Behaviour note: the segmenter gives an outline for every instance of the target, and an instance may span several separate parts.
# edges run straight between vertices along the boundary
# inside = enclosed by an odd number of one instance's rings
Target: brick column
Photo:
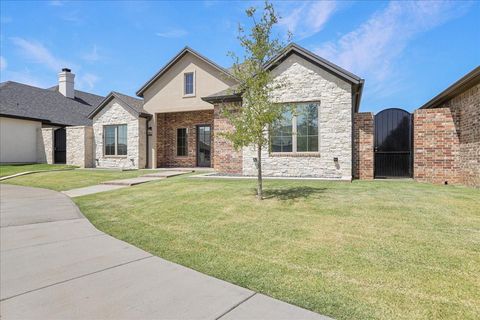
[[[215,170],[222,173],[238,174],[242,174],[243,164],[242,150],[237,151],[234,149],[232,143],[220,134],[234,129],[230,122],[221,114],[222,104],[215,104],[214,109],[214,136],[215,152],[213,162]]]
[[[354,168],[353,172],[354,178],[364,180],[369,180],[374,178],[374,115],[370,112],[366,112],[362,113],[354,113],[354,162],[353,164]]]

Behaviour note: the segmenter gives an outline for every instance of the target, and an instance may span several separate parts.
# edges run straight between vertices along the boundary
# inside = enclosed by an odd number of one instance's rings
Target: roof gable
[[[276,56],[266,63],[264,67],[269,70],[273,70],[292,54],[295,54],[302,58],[334,75],[339,78],[344,80],[352,85],[352,103],[354,112],[358,112],[360,105],[361,97],[363,89],[364,80],[357,76],[327,60],[322,58],[310,51],[294,43],[292,43],[286,47]],[[234,87],[230,88],[202,98],[202,100],[210,103],[232,101],[241,101],[241,93]]]
[[[269,61],[265,66],[265,68],[271,70],[275,68],[288,57],[292,54],[296,54],[306,60],[318,66],[352,84],[359,84],[363,81],[361,78],[348,71],[329,61],[298,45],[293,43],[286,47],[276,56]]]
[[[233,78],[233,76],[225,69],[209,59],[192,49],[187,46],[183,49],[164,66],[136,92],[136,96],[143,97],[143,93],[154,83],[161,77],[175,64],[182,58],[189,53],[216,69],[228,77]]]
[[[143,100],[135,98],[116,92],[112,91],[112,92],[108,94],[105,98],[88,116],[89,119],[93,119],[96,114],[97,114],[113,100],[116,99],[119,101],[131,111],[138,117],[144,117],[149,118],[152,116],[143,109]]]

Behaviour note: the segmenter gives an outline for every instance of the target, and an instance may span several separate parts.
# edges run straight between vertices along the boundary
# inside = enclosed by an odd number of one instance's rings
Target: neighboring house
[[[92,126],[92,121],[86,117],[103,99],[103,97],[74,89],[74,76],[69,69],[63,69],[59,76],[59,85],[48,89],[44,89],[10,81],[0,83],[0,163],[7,163],[19,162],[24,163],[40,162],[61,163],[66,163],[66,126]]]
[[[414,153],[415,157],[414,166],[414,176],[416,180],[437,183],[442,183],[446,182],[463,184],[473,186],[480,186],[480,67],[477,67],[459,80],[418,109],[414,114]]]

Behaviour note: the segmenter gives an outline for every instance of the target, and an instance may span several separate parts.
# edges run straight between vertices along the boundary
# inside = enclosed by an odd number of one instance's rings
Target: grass
[[[194,179],[183,176],[105,193],[75,198],[76,203],[97,228],[154,254],[213,276],[323,314],[339,319],[480,319],[480,191],[463,187],[430,185],[404,181],[344,182],[294,181],[266,180],[267,200],[255,201],[254,180],[214,180]]]
[[[44,188],[60,191],[89,186],[110,180],[131,178],[140,176],[153,171],[149,170],[134,170],[130,171],[110,170],[75,169],[70,171],[44,172],[21,176],[2,181],[3,183]]]
[[[19,173],[30,171],[42,171],[55,170],[75,168],[75,166],[67,165],[45,164],[6,164],[4,165],[0,165],[0,177],[8,176],[13,175]]]

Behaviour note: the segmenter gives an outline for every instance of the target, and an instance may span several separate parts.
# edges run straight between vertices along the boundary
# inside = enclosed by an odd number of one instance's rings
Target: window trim
[[[188,143],[188,127],[179,127],[177,128],[176,129],[176,139],[175,143],[176,151],[176,157],[183,158],[187,157],[189,156]],[[186,154],[184,155],[179,155],[178,152],[179,151],[178,146],[178,130],[180,130],[181,129],[185,129],[185,148]]]
[[[318,151],[297,151],[297,116],[294,112],[292,115],[292,152],[276,152],[272,151],[271,126],[270,126],[268,131],[269,137],[269,153],[271,156],[284,157],[291,157],[314,156],[319,156],[320,154],[320,101],[297,101],[295,102],[286,102],[281,104],[286,105],[295,105],[295,107],[302,105],[315,104],[317,107],[317,115],[318,137],[317,136],[318,143]]]
[[[128,125],[126,124],[110,124],[106,125],[103,125],[103,157],[120,158],[127,158],[128,156]],[[127,154],[123,155],[119,155],[118,152],[118,127],[120,126],[125,126],[127,129]],[[115,129],[114,142],[114,154],[106,154],[106,136],[105,132],[107,127],[114,127]]]
[[[196,74],[195,70],[191,71],[185,72],[183,74],[183,97],[195,97],[196,95]],[[192,93],[186,93],[186,75],[188,74],[192,74],[192,82],[193,80],[192,87]]]

